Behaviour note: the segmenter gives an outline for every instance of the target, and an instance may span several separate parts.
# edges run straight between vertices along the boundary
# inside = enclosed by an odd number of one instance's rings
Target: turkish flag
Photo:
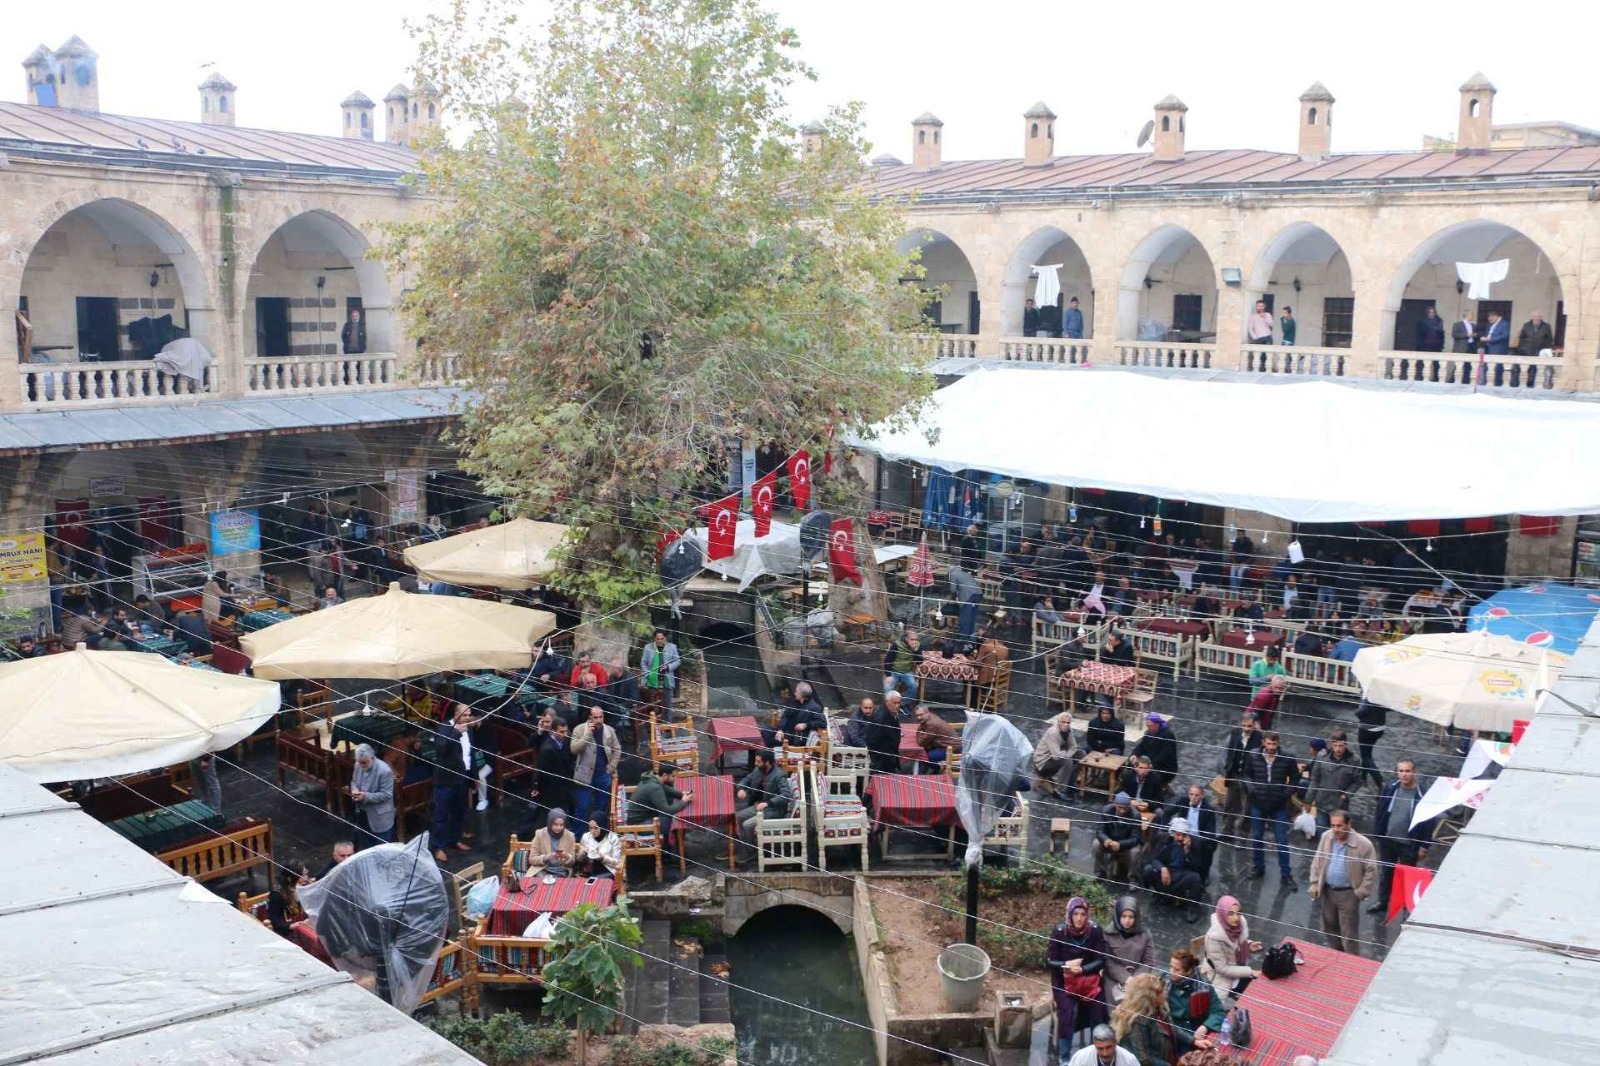
[[[862,576],[859,569],[853,535],[852,519],[842,518],[832,521],[830,528],[829,553],[832,581],[851,581],[858,585],[862,585]]]
[[[811,458],[808,452],[802,450],[794,453],[787,461],[787,470],[790,482],[790,493],[796,509],[803,511],[807,508],[810,498],[812,481],[811,470]]]
[[[773,504],[778,472],[774,470],[754,482],[751,489],[752,511],[755,537],[760,538],[766,536],[770,533],[773,510]]]
[[[1403,911],[1414,913],[1423,894],[1434,878],[1434,871],[1407,865],[1395,865],[1393,869],[1393,882],[1389,909],[1387,920],[1391,922]]]
[[[89,500],[84,498],[66,500],[58,499],[56,509],[56,536],[60,540],[81,548],[87,547],[90,539],[89,529],[86,524],[89,508]]]
[[[1524,734],[1531,723],[1531,720],[1514,720],[1511,741],[1513,745],[1520,743]]]
[[[665,530],[658,537],[655,544],[655,549],[658,561],[662,558],[669,547],[682,535],[674,530]]]
[[[703,506],[698,511],[707,518],[708,540],[706,557],[710,562],[730,557],[734,554],[740,495],[736,493],[714,503]]]

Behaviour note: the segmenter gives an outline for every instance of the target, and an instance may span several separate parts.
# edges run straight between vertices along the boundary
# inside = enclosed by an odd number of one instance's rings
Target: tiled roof
[[[923,198],[1070,194],[1075,192],[1334,184],[1377,184],[1427,181],[1536,179],[1557,176],[1589,176],[1600,180],[1600,146],[1498,150],[1464,155],[1430,151],[1334,155],[1321,160],[1303,161],[1297,154],[1248,150],[1189,151],[1181,161],[1156,162],[1148,152],[1058,157],[1046,165],[1026,165],[1022,159],[945,161],[934,171],[884,165],[873,168],[874,189],[885,196],[916,193]]]
[[[131,164],[202,166],[258,165],[278,170],[308,168],[393,176],[416,170],[417,152],[400,145],[351,138],[201,124],[192,122],[122,116],[72,109],[0,102],[0,151],[25,154],[45,152]]]

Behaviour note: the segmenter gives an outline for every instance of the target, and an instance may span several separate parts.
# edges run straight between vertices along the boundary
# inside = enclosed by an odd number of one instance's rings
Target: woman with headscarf
[[[1047,956],[1056,1013],[1059,1056],[1065,1061],[1076,1049],[1089,1045],[1089,1032],[1097,1025],[1105,1024],[1109,1017],[1102,977],[1108,951],[1106,939],[1097,925],[1091,920],[1088,903],[1083,897],[1073,897],[1068,901],[1065,921],[1053,928]]]
[[[550,810],[544,827],[535,832],[531,841],[530,857],[527,866],[527,876],[546,874],[565,877],[573,871],[579,855],[579,849],[576,837],[567,827],[567,816],[564,810],[558,807]]]
[[[1249,965],[1250,954],[1263,950],[1263,944],[1248,938],[1248,925],[1238,900],[1226,894],[1218,900],[1204,943],[1205,962],[1212,976],[1214,990],[1227,1003],[1247,988],[1250,982],[1261,973]]]
[[[1105,971],[1108,1002],[1114,1006],[1122,1002],[1128,982],[1137,974],[1155,971],[1155,955],[1151,934],[1141,926],[1138,901],[1131,895],[1123,895],[1116,900],[1114,925],[1106,934],[1108,949]]]
[[[1154,973],[1145,973],[1136,976],[1129,982],[1124,999],[1113,1011],[1111,1024],[1119,1045],[1133,1054],[1142,1066],[1173,1066],[1179,1055],[1179,1041],[1168,1013],[1162,979]]]
[[[1096,708],[1095,717],[1091,719],[1087,727],[1086,738],[1086,746],[1090,752],[1108,752],[1119,755],[1123,753],[1125,741],[1125,730],[1122,722],[1116,718],[1114,710],[1111,706],[1101,705]]]
[[[606,818],[598,813],[589,818],[588,830],[579,841],[582,859],[577,868],[577,874],[592,877],[614,877],[622,859],[620,838],[609,830]]]

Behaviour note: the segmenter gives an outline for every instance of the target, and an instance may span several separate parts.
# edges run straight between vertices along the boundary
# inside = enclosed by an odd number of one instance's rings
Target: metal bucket
[[[951,1013],[971,1013],[977,1010],[986,977],[991,967],[991,960],[983,950],[974,945],[959,942],[944,949],[937,958],[937,968],[940,975],[947,1008]]]

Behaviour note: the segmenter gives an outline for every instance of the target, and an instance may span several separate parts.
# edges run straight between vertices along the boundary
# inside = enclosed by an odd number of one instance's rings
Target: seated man
[[[868,749],[871,772],[894,773],[899,769],[899,745],[900,733],[898,721],[878,709],[871,697],[862,697],[855,714],[844,725],[844,746]]]
[[[1147,756],[1151,762],[1152,775],[1156,777],[1162,790],[1168,790],[1178,771],[1178,741],[1167,719],[1152,711],[1146,718],[1147,725],[1146,732],[1135,745],[1131,753],[1135,760]]]
[[[16,642],[15,653],[19,659],[29,659],[45,654],[44,649],[38,645],[34,637],[28,634],[24,634]]]
[[[1142,839],[1142,821],[1132,809],[1130,798],[1126,792],[1118,792],[1111,803],[1103,808],[1092,847],[1096,877],[1128,882]]]
[[[796,746],[809,746],[816,742],[816,738],[826,734],[826,718],[825,713],[810,684],[802,681],[795,685],[793,699],[783,708],[776,728],[762,727],[763,738],[768,747],[777,748],[784,744]]]
[[[925,752],[929,763],[941,766],[946,760],[950,751],[959,748],[960,739],[953,727],[924,704],[918,704],[914,711],[914,716],[918,726],[916,739]]]
[[[977,672],[977,682],[980,687],[993,683],[1001,665],[1010,661],[1010,653],[1005,643],[996,636],[992,624],[986,624],[978,630],[978,646],[973,659]]]
[[[554,686],[562,682],[569,676],[572,666],[571,661],[560,654],[547,644],[542,650],[538,659],[529,670],[528,677],[535,691],[542,693],[554,692]]]
[[[1186,917],[1189,922],[1196,922],[1203,914],[1198,904],[1205,890],[1187,821],[1181,817],[1174,817],[1170,822],[1166,840],[1155,848],[1151,858],[1144,868],[1144,883],[1156,894],[1174,900],[1182,899],[1187,902]]]
[[[883,656],[883,686],[885,693],[895,690],[897,686],[903,686],[907,697],[915,700],[919,691],[919,682],[914,673],[922,653],[919,634],[915,630],[907,629],[904,633],[894,639]]]
[[[589,653],[579,653],[568,679],[568,684],[574,688],[602,688],[608,683],[609,678],[605,668],[595,661]]]
[[[787,775],[776,764],[775,758],[770,750],[761,750],[752,754],[752,768],[739,783],[735,798],[738,808],[735,815],[740,838],[747,843],[754,845],[757,820],[763,815],[769,818],[785,818],[789,809],[789,799],[786,787]]]
[[[1307,629],[1296,638],[1293,648],[1294,654],[1301,655],[1319,657],[1325,656],[1327,651],[1326,643],[1322,636],[1311,630]]]
[[[1167,789],[1160,776],[1153,769],[1152,761],[1148,755],[1140,755],[1133,758],[1132,763],[1122,769],[1118,783],[1121,792],[1129,796],[1131,805],[1139,812],[1155,810],[1166,802]]]
[[[1102,661],[1110,664],[1131,667],[1135,665],[1134,650],[1131,643],[1123,634],[1121,630],[1113,628],[1110,632],[1104,645],[1101,656]]]
[[[1095,715],[1088,724],[1086,736],[1086,746],[1089,752],[1107,752],[1119,755],[1123,754],[1126,737],[1125,727],[1115,714],[1113,706],[1107,703],[1096,706]]]
[[[638,784],[631,792],[625,814],[625,822],[630,825],[646,825],[653,819],[659,820],[662,851],[667,852],[672,833],[674,816],[688,806],[693,798],[693,792],[681,792],[674,787],[676,769],[670,763],[643,772]]]
[[[1064,624],[1064,618],[1055,608],[1053,597],[1046,595],[1034,604],[1035,617],[1050,624]]]
[[[1190,855],[1195,870],[1199,873],[1202,885],[1208,882],[1211,864],[1220,841],[1218,812],[1208,797],[1206,787],[1193,782],[1187,787],[1186,794],[1164,807],[1157,818],[1168,823],[1180,818],[1187,824],[1191,843]]]
[[[1072,732],[1072,717],[1070,712],[1062,712],[1048,720],[1032,755],[1032,767],[1035,775],[1032,790],[1040,796],[1077,797],[1076,776],[1083,755]]]

